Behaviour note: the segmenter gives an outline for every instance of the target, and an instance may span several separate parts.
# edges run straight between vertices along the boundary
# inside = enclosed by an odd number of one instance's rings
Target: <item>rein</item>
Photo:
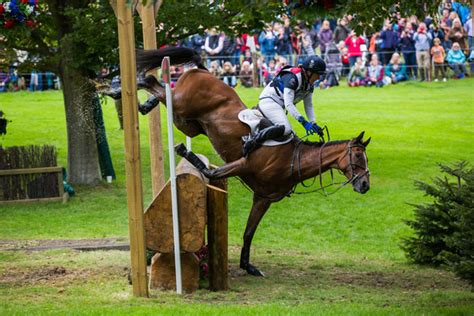
[[[292,189],[288,194],[289,197],[292,194],[296,194],[300,195],[312,193],[318,193],[326,197],[336,193],[337,192],[346,185],[351,184],[358,179],[370,173],[367,167],[364,167],[357,164],[353,163],[352,158],[352,148],[357,147],[363,148],[365,151],[365,147],[361,145],[349,145],[347,149],[349,157],[349,169],[351,173],[351,178],[345,181],[336,183],[334,181],[334,177],[332,168],[330,168],[331,180],[331,184],[325,186],[323,185],[322,170],[322,153],[324,148],[327,144],[327,142],[324,142],[324,137],[321,137],[323,143],[320,148],[319,157],[319,181],[320,185],[319,188],[308,191],[300,192],[296,192],[296,189],[299,183],[296,183]],[[302,143],[301,139],[296,146],[293,155],[291,166],[291,175],[293,176],[294,172],[295,160],[298,165],[298,177],[297,182],[301,177],[301,173],[300,146]],[[301,181],[302,186],[307,188],[313,186],[316,180],[317,175],[313,178],[313,182],[309,185],[305,185],[304,181]],[[354,171],[354,167],[358,167],[366,170],[361,174],[356,174]],[[333,191],[328,193],[326,189],[335,185],[340,185]],[[322,129],[325,129],[328,136],[328,143],[330,139],[329,132],[327,126]],[[307,134],[303,139],[309,136]]]

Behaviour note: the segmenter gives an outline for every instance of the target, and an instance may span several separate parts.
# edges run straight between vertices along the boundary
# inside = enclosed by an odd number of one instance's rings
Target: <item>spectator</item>
[[[468,38],[468,45],[469,53],[468,52],[470,67],[471,74],[474,74],[474,41],[473,34],[472,17],[467,20],[468,21],[464,24],[464,28],[467,34]]]
[[[338,24],[335,29],[334,34],[334,39],[335,43],[339,43],[340,41],[344,41],[349,35],[350,34],[350,30],[347,26],[347,21],[346,17],[344,17],[340,19]]]
[[[252,60],[252,56],[250,48],[247,48],[244,53],[243,61],[249,61],[247,62],[251,63],[253,62]]]
[[[414,35],[416,54],[418,68],[420,77],[420,81],[424,81],[426,80],[430,81],[431,77],[430,68],[431,68],[430,61],[430,56],[429,52],[430,48],[431,34],[427,33],[426,26],[424,23],[420,23],[417,31]]]
[[[450,10],[447,8],[445,8],[442,10],[442,14],[440,22],[443,23],[444,23],[449,27],[451,27],[452,22],[449,18]]]
[[[253,87],[253,73],[251,65],[248,61],[244,61],[242,64],[242,68],[239,74],[240,79],[242,86],[247,87]]]
[[[291,43],[290,34],[283,26],[280,26],[277,31],[276,50],[277,54],[284,57],[288,60],[292,52],[292,47]]]
[[[448,37],[451,41],[454,46],[454,43],[458,43],[462,51],[467,52],[466,46],[466,42],[465,42],[467,35],[462,26],[460,19],[457,19],[459,18],[453,20],[453,24],[449,32]]]
[[[24,76],[19,76],[18,79],[18,89],[19,91],[26,90],[26,81]]]
[[[433,24],[431,24],[429,29],[429,33],[431,34],[433,40],[437,38],[440,40],[440,45],[444,47],[442,48],[445,48],[445,39],[446,35],[444,32],[443,28],[436,26]]]
[[[216,60],[214,60],[210,62],[209,72],[213,75],[218,78],[220,77],[221,69],[220,65],[219,67],[219,62]]]
[[[355,87],[363,85],[365,85],[366,72],[366,68],[363,61],[361,57],[357,57],[355,64],[352,66],[348,77],[348,85],[351,87]]]
[[[450,67],[454,72],[455,76],[455,78],[460,79],[464,78],[465,74],[467,74],[467,71],[465,65],[466,58],[460,47],[459,43],[455,42],[457,43],[454,43],[451,50],[449,51],[446,59]]]
[[[433,59],[434,69],[434,81],[437,82],[438,80],[438,75],[440,71],[442,76],[443,77],[443,81],[446,82],[446,78],[444,66],[444,60],[446,56],[445,50],[444,49],[440,44],[441,42],[439,38],[435,38],[434,41],[434,45],[431,49],[431,55]]]
[[[265,62],[268,66],[269,60],[274,59],[276,52],[276,48],[275,50],[277,38],[275,33],[274,33],[272,25],[268,25],[265,31],[261,31],[258,41],[260,45],[262,54],[265,58]]]
[[[30,75],[30,83],[29,90],[32,91],[37,91],[38,89],[38,75],[36,71],[34,70],[33,70]]]
[[[341,74],[345,76],[349,73],[350,67],[349,57],[348,52],[348,48],[344,46],[340,51],[341,51],[341,55],[342,69]]]
[[[321,55],[324,55],[326,51],[327,46],[331,43],[333,42],[333,35],[332,31],[330,27],[329,21],[325,20],[324,21],[318,34],[319,43],[321,52]]]
[[[0,68],[0,92],[4,92],[7,91],[8,77],[7,73],[5,73],[3,69]]]
[[[205,40],[204,49],[205,51],[208,56],[207,62],[210,67],[211,62],[216,60],[219,66],[220,64],[219,56],[220,56],[223,49],[224,37],[217,33],[215,28],[211,28],[213,29],[210,29],[207,36]]]
[[[457,1],[452,1],[452,8],[454,12],[456,12],[461,21],[461,23],[466,23],[466,22],[469,18],[471,13],[471,9],[466,5]],[[472,6],[472,1],[471,4]]]
[[[265,85],[266,85],[272,81],[275,77],[278,72],[278,70],[275,59],[272,59],[266,67],[265,66],[263,77],[264,75],[265,81]]]
[[[17,91],[18,91],[18,79],[17,72],[12,68],[10,68],[10,71],[8,76],[9,80],[8,85],[8,91],[12,92]]]
[[[223,65],[221,72],[221,75],[223,82],[233,88],[235,87],[237,83],[236,74],[236,67],[232,65],[229,61],[226,61]]]
[[[234,38],[235,37],[229,36],[225,36],[224,39],[222,53],[223,58],[223,62],[229,62],[233,65],[235,65],[239,64],[239,60],[235,61],[235,57],[237,49],[237,43]]]
[[[404,31],[401,32],[400,43],[399,42],[400,49],[403,55],[407,69],[407,74],[414,80],[416,80],[417,70],[417,62],[415,48],[415,41],[413,38],[413,32],[411,29],[411,25],[407,25]]]
[[[383,61],[382,59],[383,65],[387,65],[391,59],[392,55],[395,51],[398,45],[398,37],[397,32],[393,31],[392,24],[387,22],[384,27],[381,33],[380,34],[380,38],[382,39]]]
[[[45,86],[45,90],[53,89],[54,87],[54,74],[52,72],[48,71],[45,74],[45,79],[46,83]]]
[[[383,67],[379,62],[378,57],[375,53],[371,56],[371,60],[368,67],[367,74],[366,82],[366,86],[371,87],[369,86],[383,87],[383,83],[384,73]]]
[[[310,56],[314,56],[315,54],[313,47],[313,43],[310,35],[308,30],[305,28],[300,28],[301,32],[298,36],[299,52],[298,64],[302,64],[303,61],[305,57]]]
[[[405,64],[401,63],[400,59],[400,55],[398,53],[394,53],[388,65],[385,67],[384,72],[384,84],[388,84],[392,83],[394,84],[399,82],[408,80],[408,76],[406,72],[406,68]]]
[[[350,35],[346,38],[345,43],[345,44],[348,48],[349,63],[351,67],[355,64],[357,58],[362,57],[361,45],[365,44],[365,40],[360,36],[359,36],[353,31],[351,31]]]

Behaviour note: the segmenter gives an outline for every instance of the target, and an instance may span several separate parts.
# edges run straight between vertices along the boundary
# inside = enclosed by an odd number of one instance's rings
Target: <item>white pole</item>
[[[169,160],[170,174],[171,190],[172,206],[173,228],[174,249],[175,259],[176,289],[177,294],[182,294],[182,281],[181,270],[180,251],[179,228],[178,206],[176,180],[176,169],[174,149],[173,112],[171,90],[169,80],[165,84],[166,94],[167,116],[168,140]],[[163,70],[168,72],[167,78],[169,78],[169,57],[165,57],[162,64],[167,64],[168,67],[165,66]]]
[[[192,146],[191,137],[186,136],[186,146],[188,151],[192,151]]]

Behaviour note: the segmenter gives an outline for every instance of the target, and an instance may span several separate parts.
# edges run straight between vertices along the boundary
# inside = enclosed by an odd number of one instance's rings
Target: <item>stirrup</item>
[[[255,149],[257,145],[256,138],[257,137],[253,137],[250,135],[244,135],[246,136],[242,136],[243,144],[242,149],[243,157],[248,156],[249,153]]]

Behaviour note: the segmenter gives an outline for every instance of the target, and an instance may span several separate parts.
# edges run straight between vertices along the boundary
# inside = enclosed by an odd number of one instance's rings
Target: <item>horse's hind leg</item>
[[[152,94],[145,103],[139,104],[138,108],[141,114],[146,115],[157,106],[161,102],[166,103],[166,97],[164,88],[163,84],[158,81],[154,76],[150,75],[144,78],[140,78],[137,83],[138,89],[144,89]]]
[[[187,150],[183,144],[180,144],[175,147],[176,151],[179,155],[187,160],[202,173],[209,179],[218,179],[241,175],[245,169],[246,165],[246,159],[247,158],[243,157],[233,162],[224,165],[215,169],[209,170],[199,157],[192,152]]]
[[[264,274],[258,269],[249,262],[250,250],[251,245],[253,237],[258,226],[262,218],[271,205],[271,201],[267,199],[254,195],[253,203],[251,211],[248,219],[247,224],[243,238],[244,243],[241,252],[240,264],[240,268],[244,269],[250,274],[256,276],[264,276]]]

